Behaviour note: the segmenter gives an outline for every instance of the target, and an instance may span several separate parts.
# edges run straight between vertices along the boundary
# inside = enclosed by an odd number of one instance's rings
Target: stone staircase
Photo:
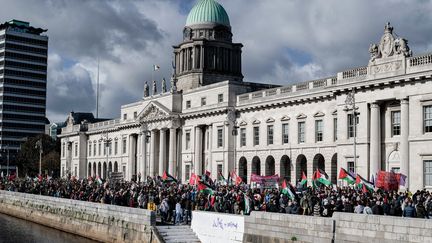
[[[193,231],[189,225],[181,225],[177,226],[171,225],[169,226],[156,226],[157,231],[158,229],[159,234],[163,239],[166,243],[199,243],[201,242]]]

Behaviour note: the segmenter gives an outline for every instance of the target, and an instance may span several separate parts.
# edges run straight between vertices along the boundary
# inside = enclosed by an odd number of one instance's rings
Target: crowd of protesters
[[[308,187],[297,188],[297,192],[295,196],[284,194],[282,189],[251,189],[247,184],[233,185],[214,184],[210,193],[199,189],[199,187],[185,184],[165,183],[160,178],[148,179],[144,182],[118,182],[114,183],[91,178],[85,179],[50,179],[17,178],[13,179],[1,178],[0,183],[0,190],[4,190],[35,194],[93,202],[146,209],[150,206],[158,211],[163,222],[186,223],[190,221],[192,210],[214,211],[224,213],[249,215],[252,211],[262,211],[327,217],[331,217],[334,212],[340,212],[397,216],[406,217],[429,218],[432,214],[432,194],[425,190],[413,193],[393,191],[389,192],[383,191],[368,192],[351,187],[320,187],[316,188]]]

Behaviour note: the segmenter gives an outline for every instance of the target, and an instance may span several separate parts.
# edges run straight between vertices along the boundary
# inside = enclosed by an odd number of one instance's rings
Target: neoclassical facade
[[[408,189],[432,188],[432,54],[413,56],[408,46],[407,40],[394,35],[392,26],[388,23],[379,42],[369,47],[371,58],[366,66],[338,72],[336,76],[278,87],[273,85],[244,82],[241,70],[241,44],[232,43],[232,33],[228,16],[222,6],[213,0],[200,0],[190,13],[183,32],[184,40],[180,45],[174,46],[175,64],[170,90],[163,84],[162,92],[158,93],[155,86],[151,90],[145,85],[143,99],[121,107],[121,118],[93,123],[84,121],[78,124],[70,116],[60,136],[62,145],[61,164],[61,175],[69,173],[80,177],[95,176],[108,177],[110,172],[123,172],[126,181],[137,177],[161,175],[165,170],[185,182],[192,173],[201,174],[208,170],[215,178],[219,171],[226,177],[233,169],[248,182],[252,173],[264,175],[277,174],[292,181],[299,180],[303,171],[310,179],[315,168],[324,169],[336,184],[338,171],[342,167],[369,178],[380,170],[393,170],[408,175]]]

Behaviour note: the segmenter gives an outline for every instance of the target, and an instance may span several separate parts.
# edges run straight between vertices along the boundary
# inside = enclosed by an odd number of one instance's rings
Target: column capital
[[[372,102],[370,105],[371,108],[379,108],[380,107],[378,102]]]
[[[406,98],[402,98],[400,101],[401,105],[404,104],[409,104],[409,99],[407,96]]]

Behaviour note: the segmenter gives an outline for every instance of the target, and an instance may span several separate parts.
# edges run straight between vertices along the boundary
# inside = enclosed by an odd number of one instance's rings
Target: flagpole
[[[96,118],[98,118],[99,106],[99,61],[100,63],[99,59],[99,55],[98,57],[98,61],[97,72],[97,84],[96,99]]]

